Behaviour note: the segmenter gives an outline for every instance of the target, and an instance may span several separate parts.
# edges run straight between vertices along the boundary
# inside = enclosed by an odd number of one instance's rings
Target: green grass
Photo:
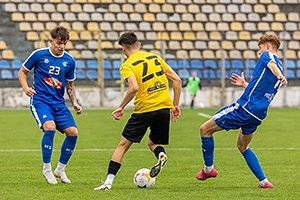
[[[202,182],[195,179],[195,174],[201,169],[203,164],[198,128],[206,119],[197,115],[198,111],[212,115],[217,109],[183,110],[182,115],[178,122],[171,125],[170,144],[166,149],[169,159],[166,167],[157,178],[156,183],[151,189],[137,189],[133,183],[133,174],[140,168],[149,168],[157,161],[152,153],[146,149],[146,136],[140,144],[135,144],[126,155],[111,191],[93,191],[94,187],[98,186],[106,176],[108,163],[131,111],[127,110],[121,121],[113,122],[110,114],[112,110],[89,110],[84,112],[82,116],[75,116],[79,129],[80,134],[76,150],[67,168],[67,174],[72,181],[72,185],[59,184],[52,186],[46,183],[41,173],[42,169],[40,146],[41,132],[38,128],[29,111],[0,111],[0,199],[73,199],[182,199],[264,199],[300,199],[300,177],[299,173],[300,167],[300,136],[299,109],[273,109],[269,111],[267,118],[259,128],[252,142],[251,146],[256,153],[269,180],[274,184],[275,188],[266,190],[257,188],[258,182],[254,176],[247,167],[243,158],[235,147],[236,145],[237,131],[220,132],[215,135],[215,166],[219,172],[219,177]],[[52,166],[55,167],[59,156],[59,150],[64,137],[58,131],[55,138]],[[3,152],[3,150],[13,150],[33,149],[38,151],[22,152]],[[107,149],[104,151],[82,151],[85,149]]]

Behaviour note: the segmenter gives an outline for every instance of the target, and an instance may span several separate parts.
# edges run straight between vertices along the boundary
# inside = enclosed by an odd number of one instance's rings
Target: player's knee
[[[56,130],[56,128],[55,123],[49,123],[45,122],[47,123],[43,124],[42,128],[44,129],[42,130]]]
[[[247,145],[244,145],[240,143],[237,143],[237,147],[240,152],[241,153],[242,153],[247,149]]]
[[[207,129],[205,125],[201,125],[200,128],[200,135],[203,136],[208,136],[209,135],[209,131],[208,133]]]
[[[67,136],[78,136],[78,129],[75,127],[71,127],[64,130],[64,132],[65,132]]]
[[[151,147],[155,144],[149,139],[147,145],[148,143],[148,147],[151,149],[153,148]]]

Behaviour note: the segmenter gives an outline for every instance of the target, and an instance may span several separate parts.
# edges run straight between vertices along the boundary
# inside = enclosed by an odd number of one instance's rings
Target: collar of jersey
[[[49,46],[48,49],[50,53],[53,57],[59,58],[63,57],[64,54],[64,50],[62,54],[63,55],[58,56],[54,55],[51,50]]]

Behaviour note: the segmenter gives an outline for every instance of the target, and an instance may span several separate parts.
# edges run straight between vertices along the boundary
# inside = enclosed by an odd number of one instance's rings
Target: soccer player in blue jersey
[[[77,101],[74,84],[75,77],[75,61],[73,57],[64,50],[65,47],[69,39],[69,32],[63,27],[56,27],[51,32],[50,47],[35,50],[24,62],[18,74],[19,80],[25,94],[30,97],[30,109],[32,114],[39,126],[44,132],[41,143],[42,148],[43,168],[43,174],[49,184],[57,184],[56,176],[64,183],[70,184],[72,182],[66,177],[65,168],[74,150],[78,135],[78,130],[74,120],[69,110],[65,104],[64,95],[65,88],[70,99],[77,114],[81,114],[82,108]],[[56,130],[66,134],[66,137],[61,148],[61,152],[58,164],[53,175],[51,165],[51,158],[53,146],[53,140]],[[26,79],[28,72],[34,68],[34,80],[33,87],[29,87]]]
[[[266,116],[268,107],[281,86],[287,84],[287,79],[282,75],[283,66],[277,55],[277,51],[280,45],[280,41],[278,36],[274,34],[265,34],[258,40],[258,45],[260,49],[260,57],[254,70],[252,76],[252,78],[248,84],[242,76],[235,74],[230,78],[233,85],[244,87],[245,91],[236,102],[229,106],[225,107],[219,111],[210,119],[200,126],[200,131],[202,142],[202,150],[204,161],[204,168],[195,175],[198,180],[206,180],[207,178],[216,177],[218,173],[214,168],[214,141],[213,134],[218,131],[222,130],[239,129],[239,135],[237,141],[237,146],[244,158],[248,166],[259,181],[259,188],[272,188],[273,186],[268,180],[264,174],[257,157],[249,146],[256,130]]]

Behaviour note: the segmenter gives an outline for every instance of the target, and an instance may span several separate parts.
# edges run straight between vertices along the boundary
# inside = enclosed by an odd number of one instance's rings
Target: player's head
[[[275,34],[274,33],[270,33],[270,34],[267,33],[260,37],[260,38],[258,42],[258,45],[260,49],[259,53],[261,54],[262,53],[265,51],[275,52],[279,49],[280,45],[280,41],[279,37]]]
[[[119,45],[121,45],[123,51],[126,56],[129,56],[132,51],[139,50],[141,46],[141,43],[139,42],[135,33],[131,31],[123,33],[119,39]]]
[[[51,52],[55,55],[57,56],[62,55],[62,54],[69,39],[69,33],[67,29],[63,27],[59,26],[57,27],[56,27],[50,32],[51,36],[50,42],[51,44]]]
[[[197,72],[194,71],[192,74],[192,77],[195,78],[197,77]]]

